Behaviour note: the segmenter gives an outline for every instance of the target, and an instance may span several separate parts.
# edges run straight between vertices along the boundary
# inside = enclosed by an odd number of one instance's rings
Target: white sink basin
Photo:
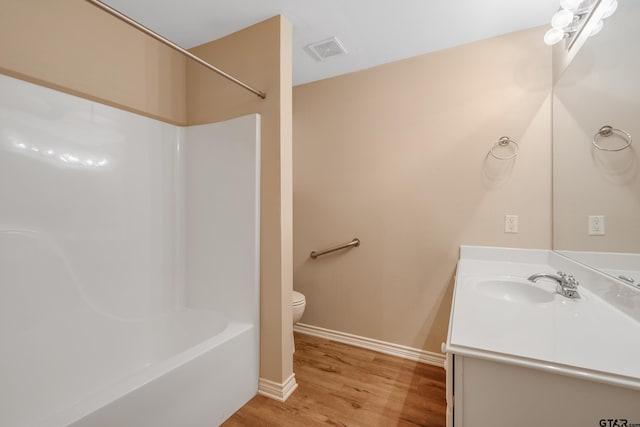
[[[485,279],[478,281],[475,285],[476,290],[481,293],[492,298],[504,301],[520,303],[544,303],[553,301],[555,293],[538,287],[534,284],[526,281],[519,281],[516,279],[499,279]]]

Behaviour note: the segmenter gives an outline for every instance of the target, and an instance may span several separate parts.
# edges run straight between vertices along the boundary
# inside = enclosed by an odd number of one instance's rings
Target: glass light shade
[[[613,0],[608,9],[607,9],[602,17],[602,19],[606,19],[609,17],[617,10],[618,4],[617,0]]]
[[[590,34],[590,36],[594,36],[600,32],[602,30],[603,26],[603,20],[599,20],[597,24],[595,25]]]
[[[574,13],[580,15],[589,13],[593,8],[598,0],[584,0],[579,3],[579,4],[574,11]]]
[[[568,26],[573,20],[574,15],[570,10],[561,9],[552,17],[551,22],[551,26],[554,28],[561,29]]]
[[[581,0],[561,0],[560,3],[560,8],[568,10],[572,10],[576,9],[581,2]]]
[[[560,29],[556,28],[551,28],[545,33],[544,38],[544,42],[548,45],[553,45],[557,43],[563,39],[564,37],[564,31]]]

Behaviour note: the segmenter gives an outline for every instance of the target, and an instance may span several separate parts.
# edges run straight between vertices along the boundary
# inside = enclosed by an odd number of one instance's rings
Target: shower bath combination
[[[258,384],[259,290],[259,202],[260,116],[250,115],[215,124],[182,128],[0,75],[0,197],[0,338],[3,350],[0,356],[0,426],[112,426],[117,425],[194,426],[219,424],[257,393]]]

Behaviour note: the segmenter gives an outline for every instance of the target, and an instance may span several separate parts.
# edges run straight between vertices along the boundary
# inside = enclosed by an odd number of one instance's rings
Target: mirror
[[[640,0],[620,0],[617,12],[606,20],[600,33],[589,38],[554,84],[553,109],[553,249],[587,265],[601,270],[632,286],[640,286],[640,51]],[[608,127],[598,133],[603,126],[612,126],[611,132]]]

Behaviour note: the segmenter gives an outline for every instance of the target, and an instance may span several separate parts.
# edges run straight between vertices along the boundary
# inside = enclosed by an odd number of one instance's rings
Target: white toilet
[[[305,297],[301,292],[293,291],[292,295],[293,317],[293,325],[299,322],[304,312],[306,305],[306,301]],[[293,346],[293,352],[295,352],[295,343],[292,338]]]

